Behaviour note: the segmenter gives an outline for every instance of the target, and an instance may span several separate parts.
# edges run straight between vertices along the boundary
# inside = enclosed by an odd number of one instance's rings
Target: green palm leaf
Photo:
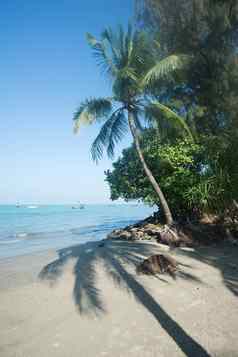
[[[133,29],[130,23],[129,22],[127,33],[125,35],[125,45],[127,57],[127,65],[129,66],[131,62],[133,50]]]
[[[92,98],[84,101],[80,106],[75,113],[73,117],[74,123],[74,132],[77,133],[82,124],[90,125],[91,124],[95,122],[95,120],[101,119],[107,117],[110,113],[112,109],[112,98]]]
[[[102,35],[102,39],[107,41],[110,47],[113,58],[115,65],[118,63],[119,57],[119,52],[118,50],[116,40],[117,42],[115,35],[110,27],[109,27],[103,31]]]
[[[129,79],[135,82],[139,79],[138,78],[136,71],[132,68],[128,66],[126,67],[125,67],[118,71],[118,77],[116,78],[121,79]]]
[[[115,64],[107,50],[107,44],[108,38],[104,36],[101,41],[96,40],[95,37],[88,33],[87,32],[86,37],[88,42],[91,48],[93,49],[95,57],[96,57],[97,63],[101,67],[103,71],[112,76],[115,76],[117,72],[117,68]]]
[[[172,126],[179,128],[177,129],[181,129],[191,138],[189,139],[193,140],[193,136],[188,126],[183,118],[172,110],[159,102],[154,102],[150,104],[145,108],[149,117],[156,119],[155,120],[162,114],[166,119],[166,120],[170,122]]]
[[[144,78],[142,82],[144,87],[151,83],[157,80],[165,77],[169,75],[173,72],[180,69],[185,68],[188,64],[190,57],[186,55],[171,55],[167,57],[156,63],[147,73]]]
[[[121,141],[128,130],[128,123],[127,119],[124,114],[123,110],[119,110],[116,116],[116,119],[113,124],[111,128],[110,137],[109,135],[107,150],[107,154],[109,158],[113,158],[114,156],[114,151],[115,145],[119,143]]]
[[[127,130],[127,120],[123,112],[123,108],[120,108],[115,111],[105,123],[102,127],[98,135],[94,141],[91,148],[91,153],[93,160],[97,162],[98,160],[102,158],[104,149],[106,149],[108,156],[112,158],[114,154],[115,143],[116,144],[122,139],[124,135]]]

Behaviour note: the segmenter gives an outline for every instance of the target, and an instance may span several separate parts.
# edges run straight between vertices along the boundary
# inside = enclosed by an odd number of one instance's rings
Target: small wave
[[[17,233],[16,236],[18,238],[24,238],[28,236],[28,234],[26,233]]]
[[[20,241],[19,239],[11,240],[13,239],[9,240],[0,241],[0,244],[9,244],[21,242]]]

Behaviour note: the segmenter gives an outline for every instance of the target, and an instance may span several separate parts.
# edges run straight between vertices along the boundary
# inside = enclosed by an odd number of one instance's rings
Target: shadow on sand
[[[222,243],[215,247],[202,247],[198,248],[194,251],[187,251],[185,252],[181,250],[178,251],[179,254],[189,256],[190,258],[198,260],[203,263],[207,264],[216,268],[220,271],[224,284],[234,295],[238,297],[238,250],[237,246],[231,246],[230,244]]]
[[[40,278],[48,280],[52,283],[56,282],[60,277],[63,271],[65,265],[72,257],[76,261],[74,269],[75,280],[73,294],[75,303],[81,314],[100,313],[106,313],[100,290],[96,287],[96,262],[102,263],[107,274],[119,288],[124,288],[128,293],[132,293],[136,300],[144,306],[152,315],[157,320],[160,325],[176,343],[186,356],[209,356],[202,346],[186,333],[182,327],[167,314],[167,313],[146,289],[142,284],[135,274],[129,272],[131,267],[135,267],[143,258],[155,253],[155,245],[144,243],[131,243],[115,241],[107,241],[104,247],[99,247],[99,243],[93,242],[58,250],[59,258],[54,261],[43,268],[39,275]],[[191,274],[186,273],[182,273],[181,277],[198,283],[202,283],[200,280]],[[167,280],[158,278],[164,283],[168,283]]]

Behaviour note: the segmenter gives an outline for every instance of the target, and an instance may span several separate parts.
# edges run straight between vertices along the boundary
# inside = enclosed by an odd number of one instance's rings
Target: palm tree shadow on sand
[[[182,327],[177,322],[173,320],[146,289],[137,278],[135,274],[130,273],[125,267],[134,267],[141,262],[144,256],[148,256],[155,252],[155,246],[150,244],[142,243],[137,243],[115,242],[107,241],[104,247],[99,247],[97,242],[92,242],[59,250],[59,258],[44,267],[39,275],[40,279],[48,280],[53,284],[59,279],[63,272],[65,266],[69,260],[73,259],[77,260],[74,267],[75,282],[74,284],[73,295],[76,306],[81,314],[95,314],[106,313],[103,300],[101,295],[101,291],[97,288],[96,283],[97,276],[96,271],[96,262],[102,263],[108,276],[118,287],[123,288],[129,293],[133,294],[135,298],[143,307],[147,309],[160,325],[176,343],[186,356],[209,356],[202,346],[186,333]],[[200,280],[191,274],[185,273],[180,276],[185,279],[196,281],[198,283],[202,283]],[[160,279],[164,284],[168,281]]]
[[[224,285],[236,296],[238,297],[238,263],[237,265],[238,257],[238,250],[237,246],[232,246],[229,244],[224,243],[217,246],[207,247],[199,247],[194,251],[187,251],[185,252],[181,250],[177,253],[182,256],[184,255],[189,257],[195,260],[195,259],[206,264],[214,267],[219,270],[223,280]]]

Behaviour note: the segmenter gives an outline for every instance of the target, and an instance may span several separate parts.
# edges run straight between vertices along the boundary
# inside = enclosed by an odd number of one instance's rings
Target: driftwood
[[[151,275],[168,273],[170,275],[174,278],[175,278],[175,273],[177,270],[178,264],[175,259],[168,255],[161,254],[157,254],[151,256],[143,261],[140,265],[138,265],[136,270],[138,274],[146,274]]]

